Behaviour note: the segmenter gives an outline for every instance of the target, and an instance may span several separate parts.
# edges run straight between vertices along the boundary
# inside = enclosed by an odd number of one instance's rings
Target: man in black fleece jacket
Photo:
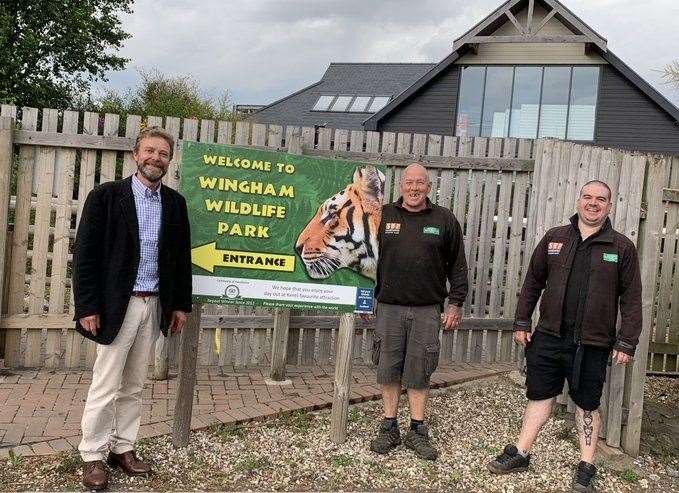
[[[371,450],[383,454],[400,444],[400,435],[396,419],[401,384],[407,388],[411,417],[411,426],[404,439],[405,445],[422,458],[433,460],[439,455],[430,442],[424,420],[430,377],[436,368],[439,356],[439,330],[443,322],[444,331],[458,327],[462,317],[462,306],[468,291],[467,270],[462,233],[459,223],[450,210],[431,203],[427,196],[432,186],[427,170],[420,164],[414,163],[407,167],[400,181],[401,198],[383,207],[379,236],[380,249],[376,288],[377,308],[372,361],[377,365],[377,382],[382,385],[384,416],[377,437],[371,441]],[[441,314],[447,298],[449,307]]]
[[[605,183],[595,180],[583,185],[577,204],[577,214],[571,218],[570,224],[549,230],[534,250],[517,305],[515,320],[515,340],[526,347],[527,376],[526,380],[528,404],[525,411],[522,430],[516,445],[507,445],[503,453],[487,465],[492,473],[502,474],[527,470],[530,462],[530,449],[540,430],[549,418],[555,399],[563,390],[564,380],[568,381],[570,395],[577,407],[575,415],[582,457],[576,472],[573,489],[580,492],[593,491],[593,482],[596,471],[593,461],[600,425],[599,406],[606,374],[607,361],[612,348],[616,363],[626,365],[634,354],[642,326],[641,311],[641,286],[639,264],[635,246],[626,236],[614,230],[608,217],[612,203],[611,190]],[[540,316],[535,332],[531,333],[531,317],[540,297]],[[620,329],[616,332],[618,308],[620,312]]]

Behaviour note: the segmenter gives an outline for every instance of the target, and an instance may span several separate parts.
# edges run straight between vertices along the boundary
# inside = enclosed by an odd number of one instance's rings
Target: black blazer
[[[131,181],[132,177],[121,180],[104,183],[92,190],[88,195],[84,205],[75,241],[73,260],[73,282],[76,329],[85,337],[102,344],[112,343],[121,327],[136,278],[140,259],[139,230]],[[159,239],[159,295],[162,311],[160,328],[166,336],[172,310],[190,312],[192,288],[190,238],[188,217],[185,199],[177,192],[166,186],[161,186],[162,218]],[[96,313],[100,315],[100,328],[95,336],[82,328],[79,319]]]

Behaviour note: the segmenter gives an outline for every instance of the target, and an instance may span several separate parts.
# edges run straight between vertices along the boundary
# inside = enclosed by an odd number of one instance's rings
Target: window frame
[[[310,111],[315,112],[329,112],[329,108],[333,105],[338,96],[337,94],[320,94],[316,100],[316,101],[310,110]],[[326,109],[315,109],[315,108],[319,101],[322,97],[331,97],[330,101],[327,106]]]
[[[374,114],[375,114],[380,111],[384,108],[391,102],[393,97],[392,95],[382,94],[374,94],[376,95],[372,95],[372,97],[370,101],[366,107],[366,109],[365,113]],[[378,109],[374,111],[370,111],[370,108],[374,102],[376,98],[385,98],[387,99],[385,104],[383,105]]]
[[[351,105],[354,99],[355,99],[355,95],[339,93],[333,102],[326,111],[330,113],[348,113],[348,109]],[[337,103],[340,98],[349,98],[347,103],[345,109],[339,110],[332,110],[333,106]]]
[[[349,104],[345,112],[352,114],[368,113],[367,109],[375,97],[374,95],[358,94],[353,97],[353,98]],[[363,110],[350,110],[357,98],[359,98],[367,98],[367,101],[365,105]]]
[[[568,141],[580,143],[594,143],[597,139],[597,129],[602,86],[602,80],[605,64],[601,63],[595,64],[559,64],[555,63],[543,64],[528,63],[524,64],[461,64],[457,65],[458,71],[458,80],[455,105],[455,111],[453,117],[452,124],[454,136],[459,137],[457,134],[457,122],[460,105],[460,96],[462,85],[462,69],[466,67],[484,67],[484,79],[483,98],[481,106],[481,119],[483,114],[483,108],[485,105],[485,100],[487,73],[487,67],[510,67],[514,69],[512,84],[512,99],[514,91],[516,67],[537,67],[542,69],[542,73],[540,89],[538,115],[538,119],[536,131],[536,137],[527,139],[537,140],[539,134],[544,82],[544,68],[549,67],[569,67],[570,71],[568,112],[570,112],[570,104],[572,97],[572,89],[573,67],[598,67],[598,72],[597,89],[596,93],[593,135],[593,140],[580,140],[564,139]],[[568,137],[568,119],[567,117],[565,136]],[[508,128],[511,128],[511,114],[510,119]],[[479,126],[479,132],[480,134],[483,126]],[[527,137],[516,137],[519,139]]]

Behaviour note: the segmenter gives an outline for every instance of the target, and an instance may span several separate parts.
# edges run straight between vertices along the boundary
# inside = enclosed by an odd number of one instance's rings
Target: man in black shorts
[[[400,434],[396,418],[402,384],[407,390],[411,419],[410,429],[404,437],[404,444],[422,458],[435,461],[438,453],[431,444],[424,421],[430,378],[437,366],[439,357],[439,329],[449,330],[458,326],[462,316],[461,307],[467,295],[467,269],[460,225],[450,210],[431,203],[427,196],[432,186],[427,170],[421,164],[413,163],[406,168],[400,180],[401,197],[395,202],[384,206],[379,234],[380,247],[376,294],[378,299],[372,361],[377,365],[377,382],[382,385],[384,416],[376,438],[371,441],[370,447],[375,453],[385,454],[400,443]],[[447,297],[448,307],[443,316],[442,311]]]
[[[549,418],[555,399],[562,392],[564,380],[568,380],[570,397],[577,406],[575,415],[581,453],[581,460],[576,471],[573,489],[580,492],[593,491],[593,481],[596,470],[593,461],[600,425],[599,405],[605,379],[609,354],[612,348],[615,362],[623,365],[629,362],[634,354],[642,326],[640,270],[636,248],[628,238],[613,229],[608,215],[612,204],[610,187],[601,181],[590,181],[582,187],[575,214],[568,225],[550,229],[534,250],[520,295],[515,316],[514,339],[525,347],[527,370],[526,382],[528,403],[524,414],[522,430],[516,445],[507,445],[502,454],[487,465],[491,472],[501,474],[527,470],[530,462],[530,449],[540,430]],[[531,316],[541,295],[540,316],[535,332],[531,333]],[[621,313],[620,328],[616,335],[617,310]]]

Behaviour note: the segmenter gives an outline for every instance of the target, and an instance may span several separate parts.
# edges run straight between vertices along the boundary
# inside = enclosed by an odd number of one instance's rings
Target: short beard
[[[150,164],[142,163],[138,163],[138,172],[145,178],[152,183],[156,183],[160,181],[164,177],[168,170],[164,169],[158,168]],[[148,172],[152,170],[152,173]]]

